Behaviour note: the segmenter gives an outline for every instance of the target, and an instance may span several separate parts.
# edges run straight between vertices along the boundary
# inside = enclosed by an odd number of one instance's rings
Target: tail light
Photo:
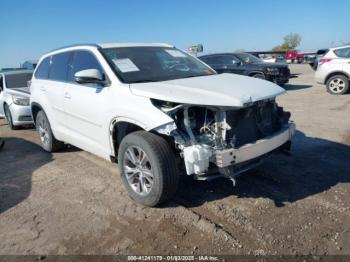
[[[319,65],[321,65],[328,62],[332,61],[332,59],[326,58],[322,58],[321,60],[320,58]]]

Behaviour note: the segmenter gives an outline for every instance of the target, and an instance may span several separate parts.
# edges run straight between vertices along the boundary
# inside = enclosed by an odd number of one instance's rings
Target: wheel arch
[[[31,103],[31,108],[32,116],[34,124],[36,124],[36,117],[38,113],[40,110],[44,111],[41,105],[35,102]]]
[[[118,150],[121,142],[124,137],[129,134],[133,132],[139,131],[141,130],[148,131],[145,125],[144,124],[134,120],[128,118],[120,117],[121,118],[116,118],[111,122],[109,130],[110,134],[111,155],[111,161],[113,162],[117,162]]]
[[[329,73],[325,79],[324,84],[327,84],[328,80],[332,77],[336,75],[342,75],[348,78],[349,81],[350,79],[350,75],[343,71],[333,71],[335,72],[331,72],[330,75]]]
[[[264,75],[264,77],[266,77],[264,72],[262,71],[255,70],[253,71],[249,71],[248,76],[252,76],[257,74]]]

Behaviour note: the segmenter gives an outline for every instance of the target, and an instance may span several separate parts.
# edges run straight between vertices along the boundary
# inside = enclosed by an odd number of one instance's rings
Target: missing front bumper
[[[241,163],[248,161],[266,154],[281,146],[287,142],[290,141],[295,132],[295,123],[290,123],[276,134],[273,135],[273,136],[258,140],[254,143],[248,144],[236,149],[230,148],[232,149],[219,150],[215,152],[216,161],[216,165],[222,168]]]

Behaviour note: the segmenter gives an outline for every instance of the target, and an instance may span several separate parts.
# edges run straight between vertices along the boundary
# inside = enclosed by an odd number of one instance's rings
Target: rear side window
[[[350,58],[350,47],[346,48],[345,48],[334,50],[334,53],[339,57],[346,58]]]
[[[75,82],[74,77],[75,73],[82,70],[91,69],[96,69],[100,71],[102,73],[104,72],[100,64],[95,56],[95,55],[88,51],[76,51],[73,56],[72,66],[68,75],[68,81],[71,82]]]
[[[47,57],[41,62],[38,68],[35,73],[35,78],[40,79],[48,79],[49,72],[50,66],[50,61],[51,57]]]
[[[72,52],[67,52],[58,54],[52,56],[51,63],[51,67],[49,75],[49,79],[52,80],[63,81],[67,81],[68,67],[70,60],[70,59]]]
[[[210,65],[210,64],[214,65],[218,65],[233,64],[233,60],[235,60],[232,56],[226,55],[222,55],[218,56],[213,56],[205,58],[202,60],[204,61]]]

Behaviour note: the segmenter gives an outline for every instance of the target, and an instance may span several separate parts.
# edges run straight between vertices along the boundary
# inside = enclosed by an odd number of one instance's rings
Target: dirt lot
[[[330,96],[322,86],[314,85],[313,72],[307,65],[291,65],[292,72],[299,76],[286,86],[288,94],[279,98],[279,103],[291,112],[298,129],[294,142],[291,157],[280,155],[269,159],[263,165],[239,178],[237,186],[233,189],[231,181],[223,179],[211,182],[183,180],[174,200],[160,208],[146,208],[138,205],[129,199],[124,189],[116,166],[86,152],[71,148],[59,153],[49,154],[41,151],[36,131],[29,128],[11,132],[4,121],[0,119],[0,136],[6,139],[6,146],[0,153],[0,254],[204,254],[350,254],[350,95],[340,96]]]

